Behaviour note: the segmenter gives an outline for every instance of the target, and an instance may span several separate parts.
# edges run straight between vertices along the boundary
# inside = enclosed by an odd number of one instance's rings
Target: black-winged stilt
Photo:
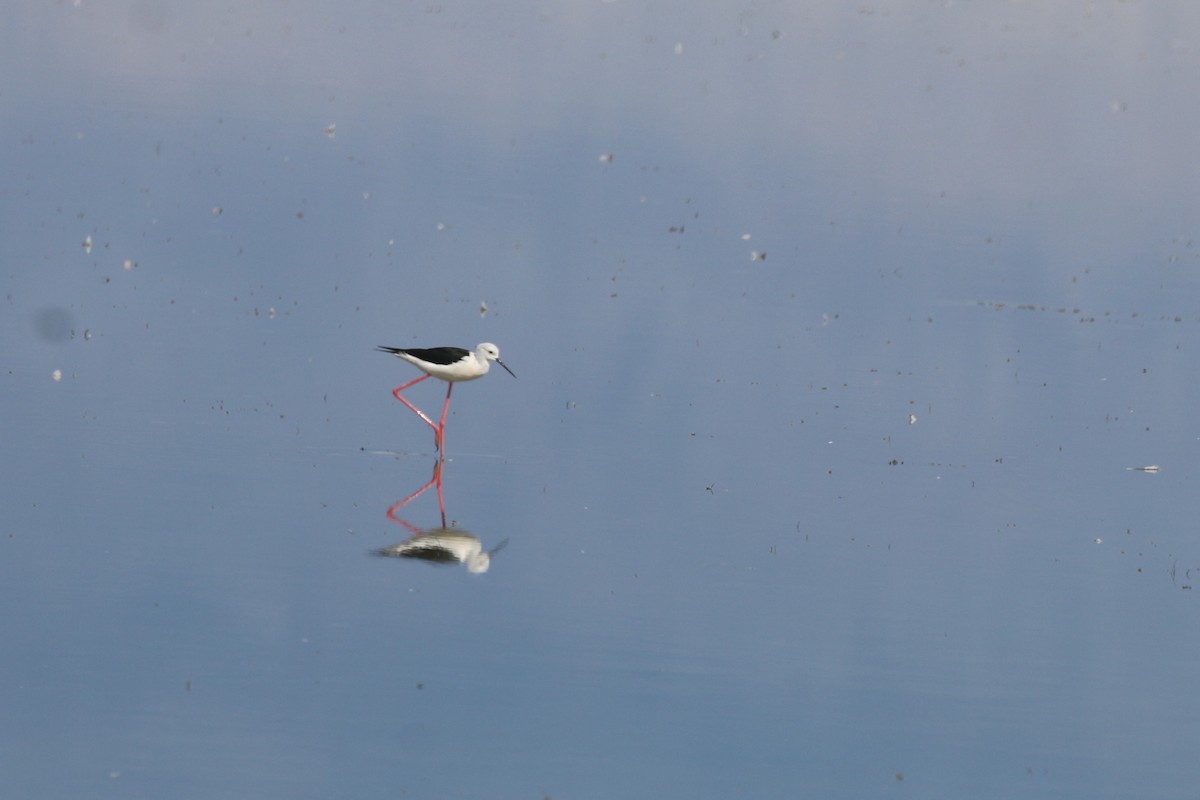
[[[454,382],[473,380],[483,376],[489,371],[491,361],[498,363],[515,378],[515,373],[500,360],[498,347],[491,343],[480,343],[474,351],[456,347],[418,348],[401,348],[378,346],[376,350],[394,355],[420,368],[425,374],[394,389],[393,395],[435,430],[435,446],[444,459],[444,427]],[[400,392],[431,376],[447,381],[448,388],[439,423],[435,424],[432,420],[403,396]]]

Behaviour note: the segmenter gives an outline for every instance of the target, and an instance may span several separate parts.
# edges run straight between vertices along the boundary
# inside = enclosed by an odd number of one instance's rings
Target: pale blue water
[[[197,3],[12,3],[5,12],[0,128],[7,143],[0,208],[0,390],[9,420],[0,477],[0,795],[18,797],[876,797],[1195,797],[1199,661],[1193,380],[1200,360],[1194,160],[1197,11],[1185,3],[1095,6],[558,4],[213,8]],[[447,523],[493,553],[487,572],[373,555],[442,523],[432,488],[387,518],[387,510],[431,480],[433,434],[389,394],[417,373],[374,346],[470,346],[493,340],[519,379],[498,371],[454,391],[443,480]],[[430,380],[408,396],[435,413],[445,390]]]

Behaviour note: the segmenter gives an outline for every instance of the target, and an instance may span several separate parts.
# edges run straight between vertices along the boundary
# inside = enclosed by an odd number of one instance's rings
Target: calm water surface
[[[694,6],[610,2],[532,5],[223,9],[147,0],[102,5],[86,2],[8,7],[0,127],[7,143],[0,211],[2,393],[9,420],[1,484],[0,787],[11,797],[881,797],[1195,797],[1199,609],[1194,382],[1200,359],[1194,160],[1197,11],[1185,3],[1043,8],[932,3]],[[434,476],[432,433],[389,394],[417,373],[374,346],[473,345],[494,340],[519,379],[497,371],[454,392],[439,506]],[[377,553],[432,538],[491,560],[435,564]],[[431,380],[407,395],[434,413],[444,392]]]

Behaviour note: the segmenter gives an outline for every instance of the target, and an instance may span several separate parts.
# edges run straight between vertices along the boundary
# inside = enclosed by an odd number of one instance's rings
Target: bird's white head
[[[487,361],[494,361],[504,368],[511,375],[515,378],[515,373],[506,365],[500,360],[498,347],[493,343],[485,342],[478,345],[476,350],[477,354]]]

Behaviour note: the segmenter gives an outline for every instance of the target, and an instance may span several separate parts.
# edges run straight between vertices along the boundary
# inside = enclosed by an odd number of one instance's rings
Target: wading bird
[[[474,351],[456,347],[441,347],[425,349],[378,346],[376,350],[391,354],[412,364],[425,373],[417,378],[394,389],[392,394],[435,430],[435,447],[444,459],[444,427],[454,383],[477,379],[489,371],[491,361],[495,361],[515,378],[515,374],[500,360],[498,347],[491,343],[480,343]],[[448,387],[439,424],[434,422],[400,393],[431,376],[447,381]]]

